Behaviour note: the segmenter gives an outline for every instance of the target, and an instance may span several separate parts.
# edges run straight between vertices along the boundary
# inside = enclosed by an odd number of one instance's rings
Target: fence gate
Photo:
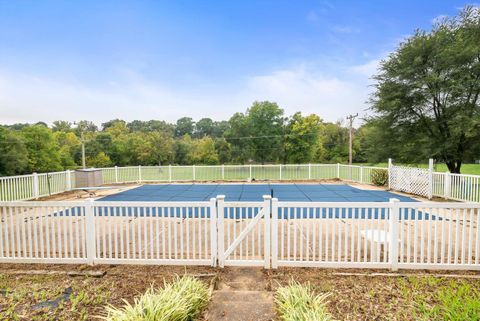
[[[431,172],[427,169],[419,168],[415,168],[400,166],[390,166],[389,171],[390,179],[390,188],[394,190],[400,191],[429,198],[431,198]]]
[[[224,196],[220,196],[218,199],[217,221],[218,251],[217,250],[218,263],[220,267],[229,266],[263,266],[269,269],[271,257],[270,253],[271,245],[271,196],[264,196],[264,202],[224,202]]]

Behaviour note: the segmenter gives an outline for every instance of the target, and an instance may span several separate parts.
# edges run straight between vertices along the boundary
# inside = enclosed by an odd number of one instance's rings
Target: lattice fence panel
[[[422,196],[429,197],[429,173],[427,169],[405,167],[399,166],[392,166],[390,173],[391,176],[390,181],[390,188],[394,190],[402,191],[408,193]]]

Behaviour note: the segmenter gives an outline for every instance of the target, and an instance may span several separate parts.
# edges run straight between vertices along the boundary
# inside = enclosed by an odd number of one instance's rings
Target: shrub
[[[156,290],[152,287],[144,294],[140,297],[135,299],[133,306],[125,301],[125,306],[118,308],[111,306],[107,306],[107,316],[102,318],[107,321],[185,321],[194,320],[206,305],[209,299],[208,289],[204,283],[192,277],[184,276],[168,284],[166,283],[163,289]]]
[[[371,180],[373,184],[379,186],[383,186],[387,185],[388,181],[388,170],[384,169],[375,169],[371,171]]]
[[[281,287],[277,290],[275,299],[280,319],[284,321],[329,321],[333,320],[332,316],[328,313],[326,307],[328,294],[315,295],[309,283],[302,285],[292,280],[289,285],[285,287]]]

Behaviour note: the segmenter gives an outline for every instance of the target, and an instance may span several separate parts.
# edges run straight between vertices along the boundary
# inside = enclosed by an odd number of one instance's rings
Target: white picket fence
[[[452,269],[480,270],[480,203],[401,203],[395,200],[384,203],[343,203],[285,202],[265,196],[263,202],[226,202],[223,195],[205,202],[94,202],[90,200],[79,202],[0,202],[0,263],[170,264],[180,265],[259,266],[275,268],[281,266],[349,268],[429,269]]]
[[[401,166],[395,166],[391,164],[388,168],[352,165],[333,164],[241,165],[191,166],[137,166],[102,168],[103,184],[110,184],[155,182],[216,181],[278,180],[286,181],[297,180],[337,179],[365,184],[372,184],[372,171],[377,170],[389,171],[389,186],[392,190],[396,190],[429,198],[436,196],[454,200],[472,202],[480,202],[480,176],[434,172],[430,169],[423,169]],[[0,201],[16,201],[36,199],[41,197],[69,191],[75,186],[75,176],[73,171],[59,172],[6,177],[0,177]]]

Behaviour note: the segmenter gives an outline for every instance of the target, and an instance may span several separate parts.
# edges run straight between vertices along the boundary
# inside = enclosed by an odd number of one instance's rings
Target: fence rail
[[[90,200],[79,202],[0,202],[0,263],[58,263],[125,264],[226,265],[262,266],[275,268],[279,266],[348,268],[433,269],[451,269],[480,270],[480,203],[401,203],[395,200],[384,203],[357,203],[285,202],[265,196],[263,202],[225,202],[223,195],[206,202],[95,202]]]
[[[472,202],[480,202],[480,176],[434,172],[430,170],[396,166],[385,168],[366,166],[335,164],[288,164],[284,165],[224,165],[202,166],[137,166],[102,168],[103,184],[155,182],[206,181],[232,181],[261,180],[303,180],[338,179],[366,184],[372,184],[372,171],[377,170],[388,171],[390,179],[390,188],[425,197],[436,196],[454,200]],[[29,200],[68,191],[75,187],[75,178],[74,171],[67,171],[61,172],[5,177],[0,177],[0,201],[16,201]]]

